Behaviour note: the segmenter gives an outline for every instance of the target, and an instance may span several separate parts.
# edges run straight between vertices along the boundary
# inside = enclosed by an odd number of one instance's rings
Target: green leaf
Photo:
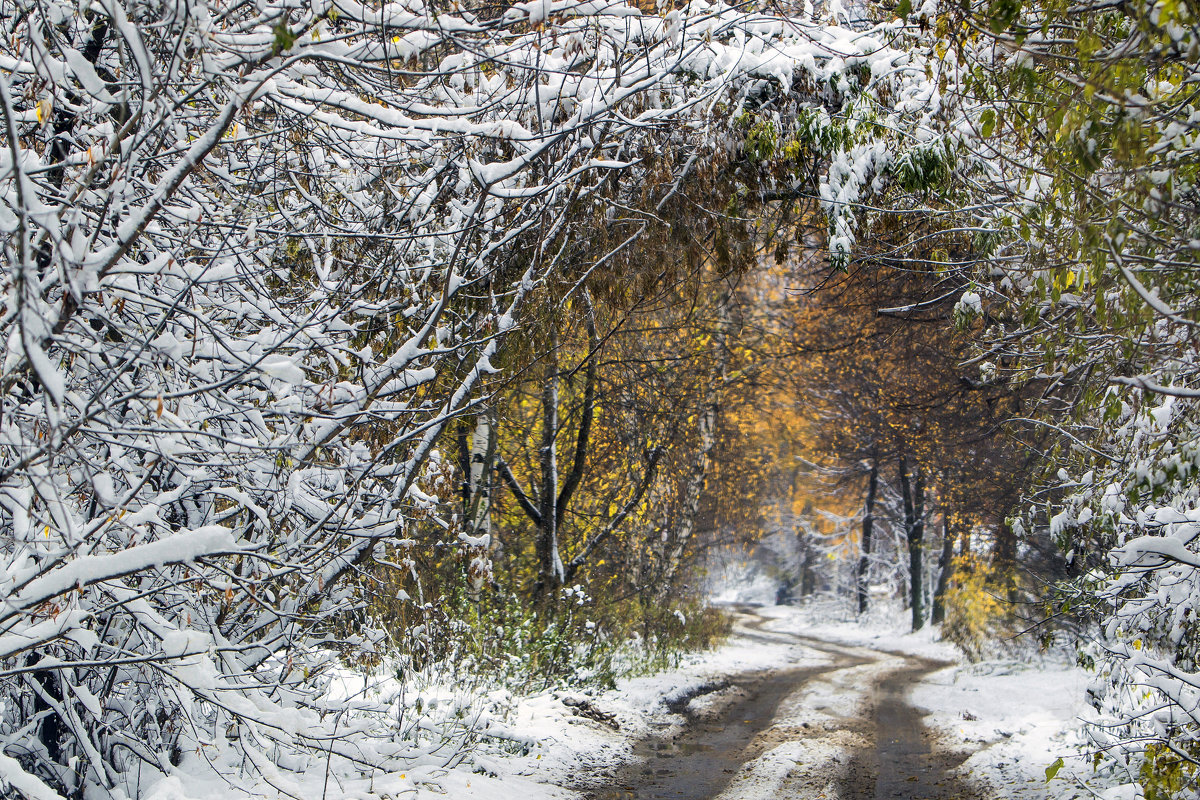
[[[280,23],[273,28],[274,36],[273,54],[277,55],[290,49],[295,42],[297,37],[290,31],[284,23]]]
[[[896,8],[896,13],[899,18],[906,20],[912,10],[911,0],[900,0]]]
[[[1064,765],[1063,759],[1059,756],[1053,763],[1046,767],[1045,771],[1046,777],[1046,781],[1048,782],[1053,779]]]
[[[987,13],[989,26],[994,33],[999,33],[1007,29],[1019,18],[1022,5],[1020,0],[992,0],[988,8]]]
[[[996,121],[996,115],[994,109],[988,108],[983,111],[980,116],[981,128],[981,134],[983,138],[990,138],[995,129]]]

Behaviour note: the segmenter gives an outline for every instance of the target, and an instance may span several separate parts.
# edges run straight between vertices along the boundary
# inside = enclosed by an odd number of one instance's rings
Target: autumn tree
[[[829,120],[860,114],[850,99],[919,97],[926,78],[896,66],[899,55],[880,39],[721,6],[648,14],[624,4],[533,3],[486,9],[449,3],[105,3],[88,6],[8,1],[0,15],[0,243],[4,293],[0,461],[0,571],[5,582],[0,642],[0,779],[38,797],[129,797],[186,761],[247,791],[301,793],[292,782],[319,760],[340,779],[385,781],[421,752],[398,746],[412,718],[400,697],[349,697],[329,688],[347,662],[379,653],[387,632],[359,618],[362,585],[380,567],[405,573],[416,591],[420,560],[463,533],[473,551],[487,538],[482,466],[488,456],[487,405],[499,366],[542,291],[561,301],[651,229],[669,228],[666,206],[695,186],[718,187],[720,209],[743,202],[734,187],[762,182],[711,182],[748,150],[761,156],[767,121],[784,137],[817,109]],[[455,521],[446,505],[462,508],[455,428],[464,417],[475,421],[479,444],[468,447],[467,507]],[[543,555],[552,552],[563,479],[544,491]],[[540,562],[546,583],[559,577],[553,559]],[[445,611],[429,596],[421,613]],[[486,577],[485,554],[470,562]]]
[[[863,253],[843,272],[832,271],[818,259],[796,260],[790,278],[794,287],[787,330],[780,331],[780,365],[797,402],[807,407],[806,424],[815,431],[813,457],[835,467],[865,497],[860,548],[858,605],[865,609],[868,558],[876,528],[881,485],[892,487],[899,495],[898,521],[906,541],[908,596],[914,629],[925,624],[928,588],[924,586],[930,524],[936,511],[945,520],[964,514],[990,525],[1000,546],[1005,542],[1004,514],[1015,503],[1022,472],[1020,454],[1004,439],[1001,424],[1020,407],[1020,396],[989,381],[965,363],[971,352],[972,330],[954,328],[955,309],[963,289],[960,276],[928,270],[922,264]],[[985,486],[992,471],[1002,463],[1011,481],[988,511],[969,487]],[[954,538],[946,535],[944,524],[935,603],[945,589],[951,568]],[[996,558],[1005,558],[1006,547],[995,547]]]
[[[1192,3],[1082,3],[1040,2],[930,6],[909,21],[928,26],[960,79],[948,83],[947,114],[964,124],[954,148],[957,191],[939,193],[947,229],[975,230],[976,252],[960,265],[978,284],[975,314],[986,330],[975,359],[1015,387],[1039,381],[1046,387],[1022,422],[1026,430],[1048,431],[1040,480],[1029,493],[1031,511],[1015,522],[1025,532],[1047,531],[1074,565],[1074,579],[1062,584],[1057,613],[1083,610],[1098,626],[1096,652],[1101,676],[1090,696],[1115,722],[1093,730],[1098,752],[1141,752],[1140,779],[1148,796],[1195,789],[1199,759],[1193,697],[1197,654],[1190,628],[1197,580],[1195,523],[1197,240],[1200,222],[1194,195],[1199,151],[1195,137],[1195,81],[1200,69],[1200,18]]]

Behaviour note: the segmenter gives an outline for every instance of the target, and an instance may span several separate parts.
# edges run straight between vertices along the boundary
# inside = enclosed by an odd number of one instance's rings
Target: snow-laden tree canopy
[[[1193,782],[1200,759],[1200,660],[1195,619],[1200,607],[1200,510],[1197,506],[1200,453],[1197,277],[1200,273],[1200,223],[1196,185],[1200,156],[1195,86],[1200,77],[1200,18],[1194,3],[1154,2],[994,2],[976,7],[927,3],[909,17],[942,39],[946,128],[955,130],[953,179],[939,187],[936,210],[922,206],[942,248],[932,252],[941,269],[958,266],[975,284],[958,305],[964,325],[979,320],[984,345],[975,360],[982,381],[1039,387],[1022,423],[1060,437],[1044,455],[1048,473],[1023,521],[1046,526],[1067,555],[1072,576],[1055,611],[1066,615],[1085,607],[1099,624],[1092,698],[1105,717],[1093,730],[1098,752],[1133,758],[1148,796],[1170,790],[1174,766],[1184,762]]]
[[[802,129],[835,163],[821,192],[834,218],[882,175],[890,153],[912,146],[889,121],[896,108],[928,108],[925,67],[891,45],[889,28],[865,31],[700,2],[656,14],[600,0],[533,0],[504,7],[422,2],[188,2],[4,0],[0,14],[0,198],[4,308],[0,419],[0,782],[30,797],[123,796],[184,760],[296,793],[294,779],[322,757],[364,772],[399,768],[421,754],[394,740],[404,701],[327,691],[339,650],[371,647],[371,631],[338,639],[333,622],[352,600],[344,580],[385,542],[404,543],[410,521],[429,515],[446,476],[435,446],[443,426],[485,394],[494,356],[521,325],[523,303],[550,278],[577,287],[611,255],[589,247],[589,230],[632,216],[654,225],[655,211],[694,180],[698,162],[741,158],[747,116],[782,132]],[[844,221],[834,223],[841,248],[853,233]]]

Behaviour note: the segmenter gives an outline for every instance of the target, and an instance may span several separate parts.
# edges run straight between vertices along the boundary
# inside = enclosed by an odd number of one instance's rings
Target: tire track
[[[739,635],[744,638],[801,645],[829,657],[828,663],[785,670],[769,670],[735,674],[711,683],[671,704],[672,711],[686,715],[686,724],[671,736],[650,736],[634,745],[635,760],[585,791],[588,800],[746,800],[786,797],[790,800],[824,797],[854,800],[966,800],[982,797],[952,774],[966,755],[941,752],[922,723],[920,713],[905,700],[909,686],[943,664],[894,653],[844,645],[761,629],[769,620],[743,608],[740,613],[749,617]],[[695,713],[690,701],[707,694],[720,697],[726,704],[708,713]]]

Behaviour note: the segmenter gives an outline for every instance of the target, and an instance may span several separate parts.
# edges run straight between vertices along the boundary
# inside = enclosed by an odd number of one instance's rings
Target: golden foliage
[[[957,645],[971,660],[979,660],[986,655],[989,645],[1002,635],[1010,619],[1011,607],[1003,600],[1012,579],[996,566],[973,554],[965,554],[954,559],[954,575],[944,599],[945,609],[945,620],[942,630],[943,637]]]

